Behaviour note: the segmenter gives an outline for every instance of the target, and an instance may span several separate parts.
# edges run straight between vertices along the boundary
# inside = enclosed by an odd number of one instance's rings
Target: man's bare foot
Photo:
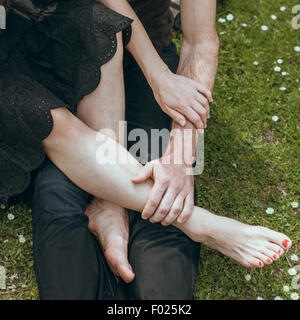
[[[129,218],[126,210],[108,201],[96,198],[93,198],[87,207],[86,214],[89,218],[89,229],[97,238],[103,250],[104,254],[111,269],[114,274],[121,277],[127,283],[131,282],[134,278],[134,274],[128,260],[127,250],[129,234]]]
[[[276,232],[264,227],[247,225],[232,219],[212,214],[206,210],[196,207],[192,216],[188,221],[189,226],[187,234],[195,241],[200,242],[209,247],[217,250],[248,268],[253,267],[262,267],[271,263],[279,258],[285,251],[291,247],[292,241],[284,234]]]

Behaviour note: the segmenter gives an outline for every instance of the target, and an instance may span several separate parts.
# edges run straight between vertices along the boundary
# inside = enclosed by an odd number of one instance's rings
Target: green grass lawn
[[[300,63],[300,54],[294,50],[294,46],[300,46],[300,30],[293,30],[291,26],[292,7],[300,2],[295,0],[260,1],[256,0],[243,1],[231,0],[220,3],[218,10],[218,18],[224,18],[231,13],[234,19],[225,23],[216,23],[220,37],[220,56],[219,67],[214,94],[215,101],[211,107],[211,117],[205,135],[205,169],[203,174],[196,178],[199,196],[198,204],[218,214],[235,218],[245,223],[261,225],[288,234],[295,244],[287,255],[271,265],[259,270],[246,269],[215,251],[206,248],[202,249],[200,271],[195,292],[196,299],[256,299],[258,295],[266,299],[274,299],[275,295],[289,300],[291,292],[300,292],[291,287],[292,277],[287,272],[290,267],[298,263],[290,260],[290,255],[294,253],[300,255],[300,245],[299,208],[295,209],[291,208],[291,202],[299,200],[299,157]],[[0,291],[0,299],[38,299],[38,294],[33,269],[32,249],[31,218],[28,208],[18,205],[8,211],[15,215],[13,222],[7,219],[7,209],[0,214],[0,264],[6,267],[8,277],[17,272],[18,280],[7,279],[7,285],[13,287]],[[19,234],[25,235],[27,241],[23,244],[18,241]],[[265,211],[269,207],[274,208],[274,215],[267,215]],[[285,284],[290,286],[290,293],[284,293],[282,288]],[[176,43],[180,45],[180,32],[176,32]],[[247,282],[244,277],[248,273],[253,277]],[[280,66],[281,72],[274,72],[274,66]],[[267,31],[260,30],[262,25],[269,26]],[[277,15],[277,20],[271,20],[270,15]],[[278,116],[278,122],[272,121],[274,115]],[[280,11],[280,6],[286,6],[286,11]],[[277,59],[283,59],[283,64],[276,63]],[[279,89],[284,86],[285,92]],[[254,60],[260,64],[254,65]],[[287,72],[285,76],[280,73]]]

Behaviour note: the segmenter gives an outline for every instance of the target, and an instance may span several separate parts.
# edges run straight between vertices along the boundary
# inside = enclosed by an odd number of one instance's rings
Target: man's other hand
[[[150,178],[153,179],[154,183],[142,214],[142,219],[148,219],[154,223],[160,222],[165,226],[169,225],[176,221],[180,223],[185,222],[190,216],[194,207],[194,183],[192,174],[187,174],[189,169],[191,173],[191,168],[184,164],[177,164],[166,162],[170,159],[166,159],[167,155],[161,158],[149,162],[141,169],[136,174],[132,179],[132,183],[140,183],[145,181]]]

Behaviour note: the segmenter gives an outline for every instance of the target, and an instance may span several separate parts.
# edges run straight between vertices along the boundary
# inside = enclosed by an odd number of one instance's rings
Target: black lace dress
[[[41,141],[50,134],[52,127],[52,120],[50,109],[61,107],[67,107],[75,114],[78,101],[97,87],[100,81],[101,73],[100,67],[107,62],[114,56],[116,49],[116,33],[123,30],[123,43],[126,44],[130,38],[130,27],[132,20],[113,11],[93,0],[28,1],[24,0],[15,0],[15,4],[7,19],[6,29],[0,33],[0,203],[7,204],[9,198],[23,192],[29,184],[31,171],[39,167],[45,157]],[[34,2],[38,3],[32,11]]]

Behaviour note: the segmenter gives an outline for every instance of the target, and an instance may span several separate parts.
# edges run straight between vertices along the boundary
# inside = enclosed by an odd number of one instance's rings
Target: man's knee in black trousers
[[[85,210],[91,196],[74,185],[50,160],[46,159],[44,163],[34,175],[31,190],[32,195],[31,202],[33,219],[34,257],[36,275],[41,299],[114,299],[115,280],[108,267],[96,240],[87,228],[88,220]]]

